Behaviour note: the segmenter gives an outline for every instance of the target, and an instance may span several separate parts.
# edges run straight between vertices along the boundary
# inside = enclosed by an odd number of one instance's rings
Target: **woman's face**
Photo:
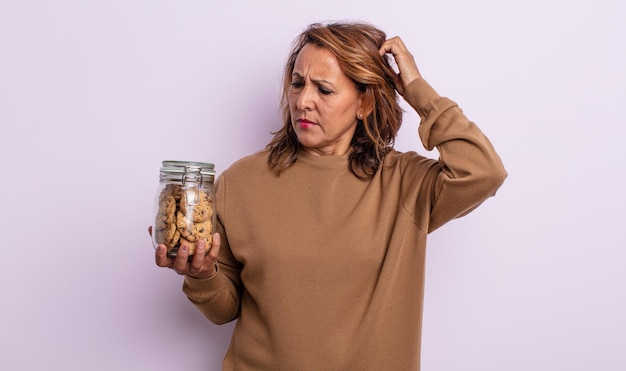
[[[321,48],[311,44],[307,44],[302,48],[297,57],[291,79],[291,85],[287,95],[293,128],[301,145],[309,152],[318,155],[344,155],[350,147],[350,143],[356,128],[357,120],[361,107],[361,98],[355,84],[341,69],[335,56],[327,48]]]

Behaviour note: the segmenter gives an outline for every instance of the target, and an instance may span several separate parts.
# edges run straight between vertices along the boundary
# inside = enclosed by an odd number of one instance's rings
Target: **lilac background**
[[[6,370],[217,370],[227,348],[233,324],[216,327],[204,319],[180,292],[181,277],[155,266],[148,232],[161,159],[212,161],[220,172],[240,157],[262,148],[278,125],[278,100],[281,69],[291,42],[306,24],[319,20],[364,19],[402,37],[413,52],[423,74],[441,94],[454,98],[495,143],[511,175],[498,194],[469,216],[453,222],[431,235],[428,257],[423,340],[423,370],[626,370],[626,288],[624,226],[626,125],[621,114],[626,96],[626,6],[618,0],[574,1],[559,0],[495,1],[317,1],[313,3],[289,1],[69,1],[1,0],[0,5],[0,204],[4,213],[0,229],[4,250],[1,269],[0,364]],[[408,112],[396,147],[424,152],[417,139],[415,114]]]

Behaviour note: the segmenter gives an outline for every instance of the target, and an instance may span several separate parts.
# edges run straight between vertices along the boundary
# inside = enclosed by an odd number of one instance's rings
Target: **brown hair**
[[[378,168],[384,156],[391,150],[402,120],[402,110],[398,103],[398,97],[394,85],[394,72],[387,58],[380,57],[379,50],[386,38],[385,33],[373,26],[363,23],[341,23],[326,24],[314,23],[297,37],[284,69],[281,103],[283,127],[274,133],[273,139],[265,148],[270,151],[268,162],[273,169],[283,170],[295,162],[300,151],[301,147],[293,128],[287,97],[297,56],[303,47],[310,43],[327,49],[335,55],[341,68],[348,77],[354,81],[358,90],[362,95],[363,107],[372,111],[369,115],[358,121],[357,127],[351,142],[352,151],[349,165],[350,171],[360,178],[371,178]]]

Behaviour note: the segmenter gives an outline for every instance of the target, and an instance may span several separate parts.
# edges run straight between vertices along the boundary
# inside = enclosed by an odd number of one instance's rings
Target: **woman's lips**
[[[305,129],[313,127],[315,125],[316,125],[315,123],[310,121],[306,119],[298,119],[297,121],[300,127]]]

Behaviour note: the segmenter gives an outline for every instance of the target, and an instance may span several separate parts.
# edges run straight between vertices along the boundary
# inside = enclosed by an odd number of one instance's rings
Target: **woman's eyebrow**
[[[311,78],[310,80],[317,84],[323,83],[334,87],[335,85],[331,82],[327,80],[323,79],[319,79]],[[292,78],[302,78],[303,76],[296,72],[293,72],[292,74]]]

